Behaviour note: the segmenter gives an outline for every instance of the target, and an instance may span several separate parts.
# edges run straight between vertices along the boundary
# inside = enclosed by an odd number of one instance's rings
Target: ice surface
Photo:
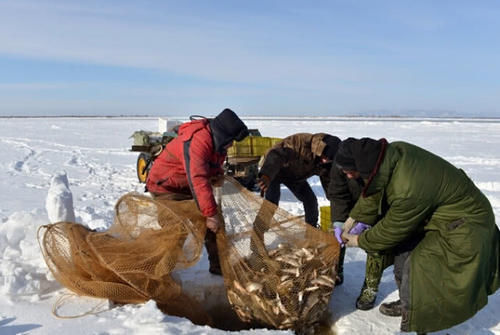
[[[140,305],[111,306],[100,313],[73,319],[57,319],[51,311],[55,301],[68,292],[57,283],[48,271],[40,252],[36,237],[38,226],[75,217],[77,221],[91,228],[106,229],[113,222],[113,205],[122,194],[132,191],[143,192],[143,186],[137,182],[135,167],[137,153],[130,152],[131,143],[130,134],[139,129],[156,131],[158,124],[157,118],[10,118],[1,120],[0,149],[1,162],[0,192],[0,334],[172,334],[224,334],[221,330],[194,325],[186,319],[163,315],[152,302]],[[500,212],[500,123],[496,120],[431,119],[419,120],[414,119],[292,118],[270,118],[265,119],[253,118],[244,119],[249,128],[258,128],[264,136],[283,137],[299,132],[326,132],[341,138],[360,137],[386,138],[390,141],[402,140],[414,143],[442,156],[460,168],[464,169],[490,200],[499,224]],[[348,249],[346,257],[344,284],[335,289],[330,304],[331,330],[338,334],[398,334],[400,319],[383,316],[378,311],[378,304],[398,298],[391,269],[385,270],[375,308],[369,311],[357,311],[354,306],[364,277],[366,253],[359,249]],[[500,334],[500,292],[496,292],[486,307],[468,321],[438,334]],[[207,297],[212,304],[223,292],[221,278],[208,274],[208,263],[205,253],[197,265],[179,273],[180,280],[196,294]],[[303,207],[287,189],[283,187],[280,206],[297,215],[303,215]],[[74,311],[84,313],[94,302],[74,297],[68,300]],[[320,205],[328,204],[317,176],[309,179]],[[258,329],[238,332],[244,334],[281,334],[285,332]]]

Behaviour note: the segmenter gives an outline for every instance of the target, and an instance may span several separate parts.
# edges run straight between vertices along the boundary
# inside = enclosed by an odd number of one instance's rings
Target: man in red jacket
[[[217,205],[212,190],[212,182],[214,178],[221,177],[224,173],[222,166],[226,157],[227,150],[232,144],[234,140],[240,141],[248,135],[248,129],[238,116],[230,109],[225,109],[213,119],[200,119],[182,124],[179,128],[177,137],[167,144],[162,153],[156,158],[147,178],[146,185],[148,191],[155,196],[167,194],[176,194],[178,199],[194,198],[202,215],[206,217],[207,232],[205,242],[209,257],[210,267],[209,272],[216,274],[221,274],[216,244],[215,233],[222,223],[217,215]]]

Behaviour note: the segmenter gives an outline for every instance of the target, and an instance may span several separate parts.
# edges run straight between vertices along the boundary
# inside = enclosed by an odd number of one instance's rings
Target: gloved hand
[[[207,228],[215,233],[216,233],[219,228],[222,224],[220,217],[217,213],[216,215],[210,217],[206,217],[206,224]]]
[[[258,179],[257,182],[257,184],[261,190],[261,191],[265,193],[266,192],[268,188],[270,183],[270,179],[269,176],[265,175],[261,175]]]
[[[343,232],[341,236],[345,242],[346,246],[351,247],[358,247],[358,236],[365,230],[371,228],[370,226],[361,222],[356,222],[353,218],[349,217],[346,221],[343,228]]]
[[[335,237],[341,246],[342,247],[344,246],[344,242],[341,236],[343,231],[344,222],[340,221],[336,221],[332,223],[333,228],[333,232]]]
[[[344,242],[342,238],[342,228],[338,227],[334,227],[334,233],[335,237],[339,243],[341,247],[344,247]]]
[[[221,174],[214,176],[210,177],[210,182],[213,187],[222,187],[224,182],[224,175],[222,174]]]
[[[354,226],[356,222],[353,218],[349,217],[344,223],[343,228],[343,234],[349,233],[349,232]]]
[[[361,222],[357,222],[353,228],[348,232],[349,234],[358,235],[360,234],[364,231],[371,228],[371,226]]]

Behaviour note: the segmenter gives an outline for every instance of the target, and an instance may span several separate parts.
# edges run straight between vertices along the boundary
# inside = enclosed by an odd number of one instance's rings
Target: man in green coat
[[[402,316],[401,331],[431,332],[449,328],[470,318],[488,302],[488,296],[494,293],[500,285],[500,233],[489,201],[464,172],[442,158],[414,145],[403,142],[388,143],[385,139],[377,140],[367,138],[359,139],[349,138],[340,144],[334,163],[350,178],[362,177],[365,182],[362,195],[350,213],[352,219],[374,225],[372,229],[367,230],[359,235],[352,235],[344,231],[343,235],[348,246],[358,246],[368,252],[381,252],[390,251],[395,254],[394,271],[399,290],[400,301],[380,305],[380,311],[386,315]]]

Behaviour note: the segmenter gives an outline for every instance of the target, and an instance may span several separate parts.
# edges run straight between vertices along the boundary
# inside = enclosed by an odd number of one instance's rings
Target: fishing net
[[[257,321],[265,325],[281,329],[293,329],[299,333],[308,333],[320,321],[328,307],[329,300],[335,284],[336,270],[340,249],[338,242],[332,235],[310,226],[301,218],[293,215],[250,192],[232,179],[226,179],[222,192],[221,204],[225,221],[225,234],[218,234],[217,239],[221,265],[229,301],[240,318],[245,321]]]
[[[175,272],[193,265],[199,261],[206,231],[205,220],[193,200],[154,199],[134,192],[121,197],[115,206],[114,224],[107,231],[92,231],[77,223],[63,222],[40,227],[39,240],[46,263],[56,279],[65,287],[80,295],[105,298],[117,303],[140,303],[153,299],[165,313],[188,318],[196,324],[214,325],[201,301],[196,300],[183,290]],[[234,178],[226,177],[224,185],[216,191],[226,225],[217,234],[217,244],[228,300],[240,319],[245,322],[258,323],[269,327],[294,329],[302,333],[317,323],[327,308],[333,288],[340,246],[334,237],[308,225],[300,218],[292,215],[245,189]]]
[[[180,282],[171,275],[172,271],[192,266],[199,260],[202,250],[205,232],[205,219],[199,212],[193,200],[176,201],[163,199],[159,201],[143,195],[131,193],[120,198],[115,207],[115,220],[109,230],[102,232],[92,231],[77,223],[64,222],[43,226],[39,233],[39,240],[46,263],[56,279],[64,286],[79,295],[106,298],[116,303],[141,303],[152,299],[156,301],[159,308],[168,314],[185,317],[197,324],[211,324],[211,320],[201,304],[183,292]]]

